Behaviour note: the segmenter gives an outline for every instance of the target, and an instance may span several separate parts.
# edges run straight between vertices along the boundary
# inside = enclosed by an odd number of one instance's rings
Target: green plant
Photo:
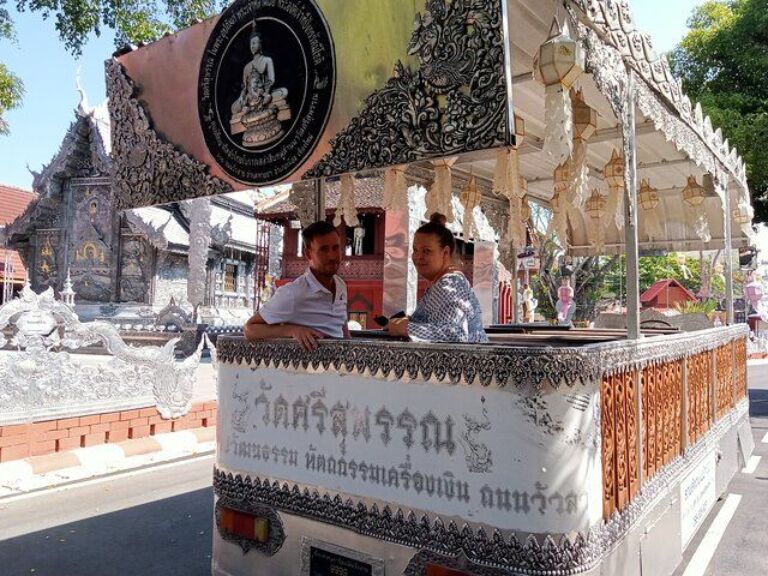
[[[678,302],[675,306],[676,310],[683,314],[689,314],[700,313],[709,314],[716,311],[717,307],[717,302],[714,300],[707,300],[698,302],[700,301],[693,302],[689,301],[685,302]]]

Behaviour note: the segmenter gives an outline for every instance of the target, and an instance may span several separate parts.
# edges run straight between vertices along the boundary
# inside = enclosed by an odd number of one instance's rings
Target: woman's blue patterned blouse
[[[418,303],[416,309],[410,319],[408,330],[411,340],[425,342],[449,342],[482,343],[489,342],[483,327],[482,314],[478,299],[465,276],[459,272],[452,272],[443,276],[427,289],[423,297]]]

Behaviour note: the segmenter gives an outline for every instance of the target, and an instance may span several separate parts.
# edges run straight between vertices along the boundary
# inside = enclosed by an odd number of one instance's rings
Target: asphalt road
[[[212,493],[211,485],[213,456],[177,464],[89,482],[69,488],[9,501],[0,500],[0,576],[15,576],[209,576],[211,559]]]
[[[214,457],[203,458],[96,480],[20,498],[0,501],[0,576],[34,575],[41,576],[210,576],[212,505],[211,475]],[[749,378],[752,426],[756,444],[755,454],[762,458],[754,474],[739,473],[730,485],[729,494],[740,494],[742,498],[705,573],[685,573],[688,563],[725,500],[720,500],[692,544],[675,576],[768,576],[768,445],[761,442],[768,431],[768,364],[750,367]]]

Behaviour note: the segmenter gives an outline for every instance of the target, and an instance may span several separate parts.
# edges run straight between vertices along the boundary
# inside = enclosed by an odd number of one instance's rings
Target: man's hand
[[[387,328],[389,334],[393,336],[408,337],[408,332],[409,318],[390,318]]]
[[[310,352],[318,348],[317,340],[324,337],[324,334],[311,328],[302,326],[292,326],[290,331],[291,337],[299,343],[305,351]]]

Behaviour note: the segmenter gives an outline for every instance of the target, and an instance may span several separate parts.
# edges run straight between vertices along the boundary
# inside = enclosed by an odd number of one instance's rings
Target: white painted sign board
[[[715,453],[711,452],[695,467],[681,483],[680,488],[681,514],[681,537],[683,550],[687,547],[695,533],[704,521],[714,505],[716,500],[716,460]]]

